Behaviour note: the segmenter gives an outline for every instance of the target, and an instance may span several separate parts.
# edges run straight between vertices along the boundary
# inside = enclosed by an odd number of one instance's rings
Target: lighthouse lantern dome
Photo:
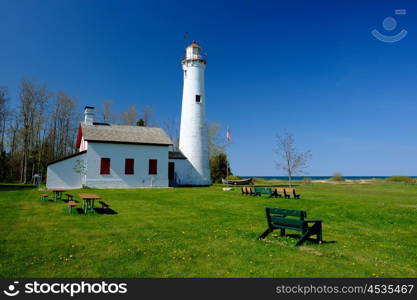
[[[202,47],[194,41],[186,48],[186,59],[202,59]]]

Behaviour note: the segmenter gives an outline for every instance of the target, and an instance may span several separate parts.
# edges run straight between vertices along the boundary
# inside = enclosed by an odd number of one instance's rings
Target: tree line
[[[24,79],[20,81],[17,101],[18,105],[13,108],[8,88],[4,86],[0,87],[0,164],[0,181],[7,181],[27,183],[31,181],[35,173],[46,175],[47,162],[74,152],[76,129],[78,125],[79,115],[76,99],[63,91],[53,92],[48,90],[47,86],[32,80]]]
[[[30,183],[36,173],[40,175],[45,182],[48,163],[76,152],[76,137],[79,124],[83,117],[82,108],[75,97],[63,91],[51,91],[46,85],[30,79],[22,79],[19,84],[17,99],[12,99],[9,88],[5,86],[0,86],[0,182],[13,182]],[[154,110],[149,106],[145,106],[139,111],[135,104],[120,113],[113,109],[113,100],[105,100],[97,110],[95,121],[116,124],[147,126],[160,126],[165,130],[174,143],[174,148],[178,150],[179,132],[179,123],[177,119],[165,120],[159,124],[154,117]],[[223,155],[224,149],[219,137],[219,124],[210,124],[209,129],[209,152],[211,158]]]

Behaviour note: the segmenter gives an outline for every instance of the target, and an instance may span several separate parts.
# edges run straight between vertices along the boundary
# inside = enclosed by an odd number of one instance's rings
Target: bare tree
[[[4,146],[6,130],[6,124],[8,121],[10,113],[10,110],[8,106],[9,100],[10,100],[8,96],[8,88],[4,86],[0,86],[0,152],[4,150]]]
[[[122,121],[124,125],[135,125],[138,119],[138,113],[136,109],[136,105],[131,105],[127,110],[123,112],[122,117]]]
[[[177,151],[179,148],[179,128],[180,128],[179,124],[178,119],[172,119],[170,120],[164,120],[162,123],[162,127],[166,132],[170,138],[172,140],[173,144],[174,151]]]
[[[308,162],[311,158],[311,151],[299,152],[296,150],[294,136],[285,131],[283,135],[277,135],[276,140],[276,146],[275,153],[280,157],[280,161],[276,163],[277,168],[284,170],[288,176],[289,182],[289,186],[291,187],[292,176],[296,174],[303,174],[305,169],[308,167]]]
[[[220,130],[220,125],[216,123],[212,123],[208,124],[208,139],[209,157],[211,158],[225,152],[226,144],[222,142],[222,138],[220,137],[219,128]]]
[[[37,141],[38,136],[37,131],[40,127],[43,119],[44,112],[49,95],[46,86],[37,84],[33,81],[23,79],[20,84],[20,116],[22,124],[23,142],[23,157],[21,167],[21,182],[25,183],[27,182],[28,164],[33,146]]]
[[[49,159],[55,159],[73,153],[75,146],[75,139],[76,129],[78,125],[79,116],[77,116],[77,105],[76,100],[66,93],[61,91],[61,92],[54,93],[53,109],[51,113],[50,124],[48,133],[51,150],[49,155]]]
[[[145,126],[154,126],[153,120],[153,116],[154,112],[153,110],[150,106],[146,105],[145,105],[142,110],[141,114],[144,121],[145,122]]]
[[[112,107],[113,103],[111,100],[106,100],[102,103],[102,107],[99,110],[100,113],[102,118],[102,121],[106,123],[112,123],[115,121],[116,117]]]

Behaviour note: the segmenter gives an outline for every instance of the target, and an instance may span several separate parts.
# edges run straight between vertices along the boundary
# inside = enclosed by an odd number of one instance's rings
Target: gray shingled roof
[[[169,159],[187,159],[185,155],[180,151],[169,151]]]
[[[88,125],[81,123],[84,140],[89,141],[110,142],[121,143],[144,144],[167,145],[171,145],[172,141],[171,140],[162,128],[152,127],[133,126],[123,125]]]

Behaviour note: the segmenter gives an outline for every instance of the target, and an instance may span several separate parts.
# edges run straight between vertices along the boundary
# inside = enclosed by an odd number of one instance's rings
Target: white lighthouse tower
[[[189,164],[187,174],[182,180],[182,184],[193,185],[211,185],[208,148],[208,133],[205,114],[205,105],[206,101],[204,83],[204,74],[207,62],[202,53],[202,48],[194,41],[186,48],[184,60],[182,60],[183,76],[184,80],[180,132],[179,147],[183,154],[187,157]]]

